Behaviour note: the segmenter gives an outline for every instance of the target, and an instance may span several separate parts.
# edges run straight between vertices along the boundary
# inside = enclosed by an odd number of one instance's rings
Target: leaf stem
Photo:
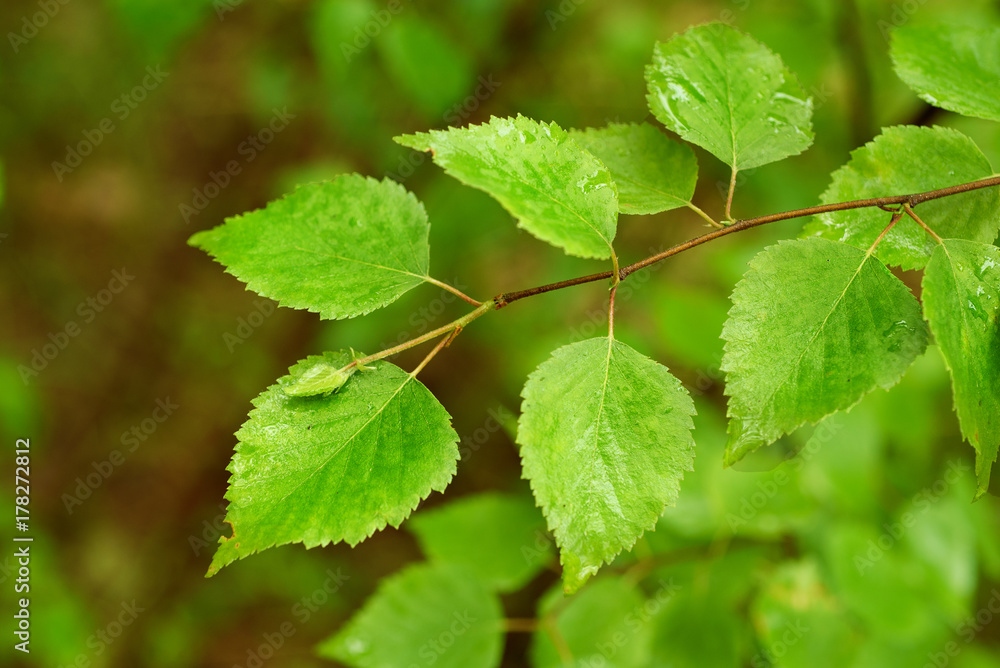
[[[474,306],[480,306],[484,303],[470,297],[455,287],[428,276],[423,277],[426,281],[454,294]]]
[[[460,328],[456,327],[456,329],[449,335],[442,338],[435,346],[425,357],[413,371],[409,374],[411,378],[417,376],[422,370],[437,354],[440,350],[450,343]]]
[[[609,338],[614,340],[614,320],[615,298],[618,285],[617,283],[610,289],[609,308]]]
[[[385,358],[414,347],[422,343],[463,328],[476,319],[488,312],[498,307],[495,300],[490,300],[464,316],[436,329],[430,331],[422,335],[393,347],[358,359],[345,366],[341,371],[346,371],[359,364],[365,364]],[[445,342],[449,343],[453,336],[445,338]]]
[[[556,650],[562,664],[566,665],[570,665],[575,661],[571,649],[563,636],[557,626],[555,616],[542,619],[542,626]]]
[[[907,204],[911,206],[927,201],[946,197],[983,188],[1000,186],[1000,174],[976,181],[925,192],[905,195],[856,200],[814,206],[737,221],[721,229],[714,230],[620,269],[619,276],[622,280],[632,273],[672,256],[723,236],[766,224],[825,213],[863,208],[868,208]],[[514,292],[502,293],[495,298],[497,309],[527,297],[568,287],[610,278],[613,272],[607,271]]]
[[[734,195],[736,185],[737,169],[734,165],[732,168],[731,177],[725,208],[725,218],[729,221],[733,221],[731,214],[731,207]]]
[[[943,244],[942,238],[937,234],[916,214],[908,203],[904,203],[902,206],[906,214],[923,227],[925,231],[929,233],[937,242],[939,244]]]
[[[722,228],[726,226],[716,221],[703,210],[691,202],[687,202],[686,205],[689,209],[706,221],[710,225],[716,228]]]
[[[890,221],[875,240],[868,250],[866,255],[871,255],[879,244],[890,230],[894,227],[905,214],[903,210],[901,210],[894,212]]]

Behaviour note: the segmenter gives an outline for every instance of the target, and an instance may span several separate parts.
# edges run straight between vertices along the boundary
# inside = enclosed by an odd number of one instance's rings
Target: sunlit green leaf
[[[311,547],[344,541],[353,546],[387,525],[398,526],[432,490],[442,491],[456,472],[458,437],[444,408],[415,377],[386,362],[375,362],[371,371],[356,371],[335,395],[291,398],[281,388],[321,361],[341,368],[352,361],[351,353],[327,353],[308,358],[290,369],[290,374],[256,398],[248,420],[236,434],[239,442],[232,461],[226,522],[232,527],[232,538],[223,537],[211,564],[210,574],[231,562],[270,547],[295,542]]]
[[[891,53],[897,74],[923,99],[932,105],[965,115],[1000,121],[1000,96],[996,90],[1000,81],[1000,28],[951,25],[929,25],[925,26],[904,26],[892,31]]]
[[[485,493],[452,501],[444,506],[416,514],[406,525],[416,534],[423,550],[431,559],[464,565],[485,581],[501,591],[514,591],[524,585],[540,570],[545,567],[551,552],[551,541],[545,531],[545,521],[538,509],[530,498],[494,493]]]
[[[575,591],[606,562],[610,562],[620,551],[630,549],[642,532],[651,529],[668,504],[675,502],[683,473],[693,469],[694,444],[690,434],[694,406],[685,389],[667,369],[615,339],[592,338],[560,348],[531,375],[522,393],[524,400],[518,433],[523,468],[560,549],[566,591]]]
[[[816,238],[782,242],[759,253],[733,293],[733,309],[721,335],[726,342],[722,367],[726,374],[726,393],[729,397],[729,440],[725,458],[728,465],[807,422],[815,422],[836,411],[849,408],[872,389],[893,386],[926,345],[927,334],[918,303],[905,285],[872,255],[848,245]]]
[[[993,245],[948,238],[935,251],[927,266],[923,282],[923,298],[926,317],[952,375],[955,405],[963,435],[976,449],[976,470],[980,495],[987,490],[992,466],[997,457],[1000,440],[1000,333],[997,328],[1000,311],[1000,249]]]
[[[627,214],[652,214],[684,206],[690,202],[694,193],[698,170],[697,161],[691,148],[674,141],[649,124],[625,124],[613,123],[603,128],[570,131],[572,138],[603,162],[610,171],[618,190],[619,212]]]
[[[611,256],[617,223],[618,201],[614,182],[607,168],[554,123],[547,124],[519,116],[515,118],[493,118],[487,124],[396,137],[398,143],[419,150],[431,152],[433,160],[450,175],[493,196],[517,219],[519,225],[537,237],[564,249],[567,253],[583,257],[606,258]]]
[[[824,204],[865,198],[918,193],[972,181],[992,175],[993,171],[988,160],[969,138],[955,130],[939,127],[896,126],[887,128],[871,142],[852,152],[850,161],[832,174],[832,183],[820,198]],[[1000,221],[1000,189],[988,188],[921,203],[915,209],[920,218],[940,236],[990,242],[996,237]],[[888,223],[886,212],[877,208],[862,208],[823,214],[806,226],[804,234],[816,234],[868,249]],[[936,241],[913,220],[905,216],[880,242],[875,254],[885,263],[909,269],[923,267],[936,247]]]
[[[417,564],[382,581],[378,589],[346,626],[318,647],[319,655],[356,668],[398,668],[433,665],[442,668],[491,668],[499,666],[503,647],[503,613],[500,602],[474,574],[459,566],[444,564]]]
[[[381,182],[355,174],[340,176],[330,181],[302,186],[284,198],[270,203],[267,207],[228,220],[224,225],[192,235],[190,243],[210,253],[234,275],[259,294],[277,300],[281,305],[315,311],[325,318],[349,318],[383,307],[426,279],[429,261],[429,226],[423,206],[400,185],[388,179]]]
[[[776,54],[757,41],[722,23],[711,23],[692,28],[666,42],[656,44],[652,64],[646,67],[649,107],[659,121],[686,140],[701,146],[737,170],[749,169],[801,153],[813,142],[811,126],[812,103]]]

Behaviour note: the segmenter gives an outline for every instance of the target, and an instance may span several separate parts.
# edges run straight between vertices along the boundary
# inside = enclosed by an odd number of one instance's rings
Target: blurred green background
[[[426,204],[432,223],[432,274],[479,298],[604,269],[599,263],[572,258],[527,236],[487,195],[458,185],[423,157],[392,143],[393,135],[519,113],[572,128],[648,119],[643,71],[655,43],[700,22],[722,19],[777,50],[814,99],[817,143],[803,155],[740,176],[733,215],[743,217],[813,204],[850,151],[893,123],[939,124],[961,128],[1000,167],[1000,134],[994,125],[928,108],[894,76],[888,56],[887,31],[904,23],[999,23],[999,3],[972,0],[630,1],[402,0],[394,14],[379,0],[105,0],[17,1],[0,6],[6,44],[0,47],[0,305],[0,437],[9,451],[17,437],[32,439],[32,653],[26,662],[5,633],[0,663],[37,666],[247,666],[265,638],[290,621],[294,631],[262,666],[323,666],[313,647],[343,624],[385,576],[425,557],[407,527],[380,532],[357,548],[278,547],[203,578],[221,529],[229,458],[252,399],[299,358],[328,349],[378,350],[442,324],[467,310],[447,293],[426,285],[373,315],[346,322],[321,322],[312,314],[281,309],[251,293],[185,240],[194,232],[266,203],[302,183],[352,171],[399,179]],[[973,504],[972,449],[961,441],[942,358],[932,346],[891,393],[877,391],[853,410],[784,440],[729,471],[720,467],[725,428],[719,336],[733,286],[760,248],[799,233],[800,220],[727,237],[633,276],[619,292],[619,338],[670,367],[696,396],[698,461],[660,527],[562,609],[587,619],[591,630],[566,634],[581,666],[1000,666],[1000,515],[995,495]],[[420,376],[452,414],[466,454],[446,495],[433,494],[415,514],[463,496],[493,490],[527,496],[512,435],[525,377],[557,347],[604,331],[606,289],[595,284],[526,300],[474,324]],[[701,233],[704,223],[687,211],[620,220],[617,251],[626,263]],[[545,551],[550,567],[504,601],[508,617],[529,618],[558,581],[557,561]],[[558,665],[548,639],[512,632],[505,647],[504,666]],[[700,150],[697,204],[718,217],[728,169]],[[594,648],[645,598],[658,603],[627,647],[609,659]],[[4,611],[11,609],[13,549],[0,553]],[[664,580],[680,587],[664,604],[657,596]],[[396,360],[407,369],[424,354],[418,350]],[[4,483],[0,499],[12,509],[13,485]],[[902,278],[918,291],[918,273]]]

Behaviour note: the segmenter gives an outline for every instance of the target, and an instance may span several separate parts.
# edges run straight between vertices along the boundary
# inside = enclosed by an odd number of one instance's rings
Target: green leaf
[[[297,397],[306,397],[321,394],[327,395],[337,391],[345,384],[356,369],[355,366],[347,370],[343,370],[335,364],[326,360],[322,360],[305,369],[296,377],[282,386],[282,391],[287,395]]]
[[[483,581],[503,592],[518,590],[545,566],[552,543],[546,534],[544,519],[532,500],[518,496],[495,493],[485,493],[474,496],[462,498],[435,509],[420,512],[407,523],[408,528],[415,533],[425,554],[433,560],[463,565],[478,575]]]
[[[733,306],[721,336],[726,342],[722,365],[726,378],[730,422],[725,461],[727,466],[808,422],[816,422],[835,411],[847,409],[876,387],[892,387],[926,346],[927,334],[918,303],[906,286],[869,253],[844,244],[817,238],[782,242],[763,251],[750,262],[750,270],[737,285],[732,296]]]
[[[740,645],[741,633],[746,623],[734,610],[735,606],[720,595],[724,590],[717,577],[705,577],[705,582],[711,582],[711,587],[687,587],[672,596],[652,618],[653,636],[651,644],[653,660],[646,665],[676,668],[741,668]],[[706,560],[697,563],[704,574],[715,565]],[[650,609],[645,606],[641,610],[645,612]]]
[[[1000,28],[979,28],[968,26],[935,25],[902,27],[892,32],[891,54],[896,71],[900,78],[923,99],[932,105],[968,116],[1000,121],[1000,96],[996,90],[1000,79]]]
[[[445,564],[416,564],[384,580],[361,610],[337,633],[317,647],[318,655],[357,668],[400,668],[416,665],[434,665],[440,668],[492,668],[500,665],[503,643],[503,612],[499,601],[475,575],[461,567]]]
[[[616,234],[618,204],[616,188],[608,169],[596,158],[577,144],[566,132],[553,123],[547,124],[519,116],[515,118],[491,118],[490,123],[396,137],[398,143],[422,151],[431,151],[433,160],[459,181],[488,193],[500,202],[518,221],[518,225],[540,239],[562,248],[569,254],[591,258],[609,258],[612,254],[612,242]]]
[[[978,481],[978,497],[987,490],[992,466],[997,457],[1000,440],[1000,337],[998,333],[998,314],[1000,310],[1000,250],[996,246],[962,240],[948,239],[936,249],[927,267],[923,281],[923,298],[926,317],[951,373],[955,405],[963,435],[976,449],[976,473]]]
[[[310,357],[291,368],[290,372],[256,398],[248,420],[236,434],[240,442],[229,468],[232,474],[226,498],[230,501],[226,520],[232,527],[233,537],[222,538],[209,570],[210,575],[231,562],[270,547],[295,542],[312,547],[343,541],[353,546],[387,525],[398,526],[432,490],[443,491],[456,471],[458,437],[444,408],[415,377],[384,361],[372,363],[373,371],[355,373],[337,393],[328,397],[290,397],[281,389],[320,362],[341,368],[353,360],[350,353],[328,353]]]
[[[602,129],[570,130],[570,135],[577,143],[600,159],[609,170],[618,190],[619,213],[628,214],[652,214],[686,206],[694,195],[698,169],[696,158],[691,148],[670,139],[650,124],[626,124],[612,123]]]
[[[645,668],[649,666],[651,635],[650,616],[644,613],[646,601],[634,585],[621,578],[602,577],[568,600],[557,590],[552,590],[543,599],[539,606],[539,617],[557,614],[555,626],[573,661],[565,663],[561,658],[559,649],[554,645],[548,632],[541,630],[534,633],[530,653],[533,668],[543,668],[604,666],[618,668]],[[664,597],[672,596],[673,590],[669,586],[661,590]]]
[[[518,432],[523,468],[560,548],[566,592],[575,591],[606,562],[610,562],[620,551],[630,549],[642,532],[652,529],[667,505],[675,503],[683,473],[693,469],[694,443],[691,437],[693,402],[678,380],[662,366],[615,339],[592,338],[560,348],[530,376],[522,394],[524,399]]]
[[[724,24],[716,22],[695,27],[655,47],[652,64],[646,67],[649,108],[659,121],[686,140],[703,147],[735,170],[749,169],[801,153],[814,141],[811,126],[812,103],[778,56],[761,43]]]
[[[832,182],[820,199],[824,204],[864,198],[911,194],[952,186],[990,176],[993,171],[989,162],[972,140],[956,130],[939,127],[896,126],[886,128],[871,142],[853,152],[848,163],[833,173]],[[996,237],[1000,221],[1000,190],[988,188],[921,203],[915,211],[940,236],[990,242]],[[814,234],[868,249],[888,223],[887,214],[875,207],[823,214],[806,225],[804,234]],[[876,254],[883,262],[908,269],[923,268],[937,245],[934,239],[912,219],[905,217],[880,241]]]
[[[231,219],[221,226],[195,234],[188,242],[210,253],[249,288],[288,307],[306,309],[320,314],[324,318],[350,318],[383,307],[426,280],[429,261],[429,226],[424,208],[412,194],[388,178],[381,182],[355,174],[340,176],[330,181],[300,186],[291,194],[260,209]]]
[[[390,73],[397,83],[427,116],[440,118],[447,108],[467,96],[473,77],[473,65],[466,51],[454,44],[438,26],[415,15],[393,17],[382,35],[374,41]]]
[[[843,603],[830,593],[827,583],[820,579],[819,567],[812,561],[784,562],[768,575],[752,606],[751,615],[752,625],[757,632],[760,650],[751,661],[753,666],[774,665],[784,668],[840,668],[854,665],[862,637],[853,626],[852,621],[843,611]]]

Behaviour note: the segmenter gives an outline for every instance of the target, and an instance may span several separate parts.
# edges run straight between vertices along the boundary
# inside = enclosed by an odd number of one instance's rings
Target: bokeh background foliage
[[[0,436],[32,438],[33,652],[27,664],[4,642],[0,661],[23,665],[164,666],[330,666],[313,648],[343,625],[385,577],[423,559],[454,560],[448,541],[525,546],[524,563],[486,568],[494,550],[461,567],[493,574],[508,618],[548,613],[581,665],[660,666],[996,666],[1000,627],[998,504],[992,494],[973,505],[972,449],[961,443],[942,359],[933,345],[891,393],[875,392],[852,411],[792,435],[728,471],[720,468],[725,435],[719,336],[733,286],[756,251],[801,229],[796,220],[728,237],[632,277],[619,292],[618,337],[669,366],[696,397],[696,467],[657,530],[570,601],[561,601],[553,551],[527,498],[511,431],[525,378],[553,349],[604,330],[605,290],[596,284],[525,301],[474,325],[421,376],[453,416],[464,457],[446,495],[433,494],[407,528],[383,531],[356,548],[275,548],[203,579],[222,526],[222,501],[234,439],[252,398],[297,360],[326,349],[384,347],[448,321],[465,310],[448,294],[426,285],[367,318],[330,323],[259,300],[184,241],[194,232],[261,205],[303,183],[350,171],[397,178],[425,202],[432,224],[432,273],[477,297],[597,270],[594,262],[567,257],[526,235],[490,197],[452,181],[421,155],[392,143],[393,135],[517,114],[579,128],[648,119],[643,73],[655,43],[702,21],[723,20],[751,34],[779,53],[814,101],[816,144],[804,154],[744,175],[737,190],[736,217],[814,204],[837,166],[884,125],[907,123],[952,126],[973,137],[995,166],[1000,164],[1000,135],[992,125],[924,105],[891,71],[887,34],[894,25],[1000,23],[996,3],[982,1],[746,0],[716,2],[447,0],[405,2],[383,27],[378,1],[73,0],[52,3],[8,2],[0,10],[6,35],[0,54],[0,159],[3,163],[0,253],[3,336],[0,346]],[[620,221],[617,248],[625,261],[701,233],[702,221],[686,211]],[[544,634],[512,633],[503,648],[504,666],[559,665],[560,650]],[[482,492],[503,492],[517,512],[501,514],[492,495],[476,502],[491,524],[452,517],[463,532],[450,532],[433,508]],[[716,213],[729,174],[701,150],[697,205]],[[31,360],[72,323],[80,328],[50,359]],[[11,596],[11,558],[0,556],[3,597]],[[133,279],[111,292],[115,270]],[[405,368],[419,361],[420,351],[398,360]]]

